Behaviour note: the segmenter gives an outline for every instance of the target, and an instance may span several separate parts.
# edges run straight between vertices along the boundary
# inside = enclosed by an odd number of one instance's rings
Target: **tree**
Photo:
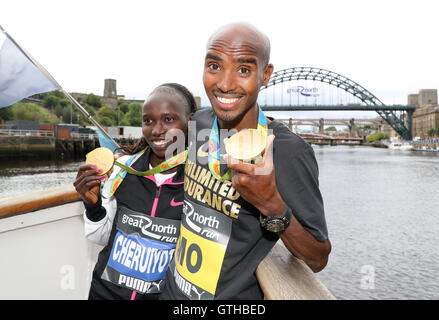
[[[100,124],[104,126],[113,126],[114,124],[113,120],[110,118],[105,116],[101,118],[100,119]]]
[[[101,108],[102,107],[102,103],[101,100],[97,96],[93,94],[90,94],[87,96],[86,103],[97,108]]]
[[[12,111],[12,107],[8,107],[0,109],[0,119],[5,120],[13,120],[14,116]]]
[[[61,118],[63,115],[64,110],[63,105],[62,107],[59,103],[58,105],[56,105],[54,112],[57,117]]]
[[[65,99],[60,99],[58,102],[58,104],[62,106],[63,108],[68,107],[70,107],[72,105],[70,101],[70,100],[63,98]]]
[[[62,119],[63,123],[70,123],[70,120],[71,118],[73,123],[73,114],[71,114],[71,112],[70,108],[64,108],[63,111],[62,115]]]
[[[367,136],[366,140],[369,142],[376,142],[374,141],[389,139],[389,137],[388,135],[383,133],[384,132],[379,132],[377,133],[372,134],[368,136]]]
[[[130,123],[126,116],[125,115],[121,117],[119,124],[121,126],[130,126]]]
[[[43,100],[43,105],[45,108],[53,110],[58,104],[60,100],[60,98],[52,94],[49,94],[45,96]]]
[[[324,131],[337,131],[337,129],[333,126],[327,128],[325,128]]]
[[[98,111],[98,116],[101,121],[104,119],[102,118],[106,118],[106,120],[105,120],[107,124],[104,125],[108,126],[112,126],[116,124],[117,124],[117,118],[118,120],[117,113],[117,112],[104,105]]]
[[[129,103],[125,101],[124,101],[120,103],[119,104],[120,99],[118,102],[118,107],[122,113],[123,111],[124,115],[126,113],[129,111]]]
[[[65,97],[63,92],[62,92],[58,90],[54,90],[56,91],[52,91],[48,94],[59,98],[63,98]]]
[[[138,127],[142,125],[142,108],[140,104],[138,103],[130,103],[129,106],[129,110],[125,115],[125,117],[132,127],[133,126],[138,126]]]
[[[13,119],[18,120],[28,120],[37,121],[41,123],[59,123],[59,119],[55,115],[38,104],[25,102],[19,102],[11,106],[13,114]]]

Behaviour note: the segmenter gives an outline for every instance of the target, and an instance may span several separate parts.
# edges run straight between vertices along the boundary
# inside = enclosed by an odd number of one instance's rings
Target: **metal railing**
[[[19,136],[36,136],[51,137],[55,136],[53,131],[41,130],[27,130],[9,129],[0,129],[0,135]]]
[[[35,136],[50,137],[54,137],[55,135],[53,131],[41,130],[26,130],[10,129],[0,128],[0,136],[4,135],[11,136]],[[97,139],[99,136],[95,133],[86,133],[70,132],[70,138],[89,139]],[[125,137],[121,135],[117,135],[112,138],[119,139],[124,138],[130,140],[136,140],[139,138],[133,137]]]
[[[98,135],[96,134],[83,133],[79,133],[79,138],[92,139],[94,139],[98,138]]]

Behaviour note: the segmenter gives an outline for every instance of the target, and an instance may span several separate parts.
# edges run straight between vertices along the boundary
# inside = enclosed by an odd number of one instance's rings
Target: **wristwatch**
[[[260,222],[262,227],[267,230],[271,232],[276,232],[284,231],[288,226],[290,222],[292,214],[292,210],[286,205],[285,204],[285,209],[281,215],[265,216],[261,214],[260,217]]]

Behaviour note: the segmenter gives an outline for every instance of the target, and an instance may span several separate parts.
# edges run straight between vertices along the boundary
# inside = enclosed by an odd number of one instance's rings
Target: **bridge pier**
[[[412,140],[413,138],[413,116],[414,110],[407,110],[407,123],[409,134],[408,138],[410,138],[406,140]]]
[[[319,134],[324,134],[324,120],[322,117],[319,121]]]
[[[355,127],[356,129],[355,123],[353,117],[349,122],[348,129],[349,127],[349,137],[352,138],[357,137],[356,132]]]

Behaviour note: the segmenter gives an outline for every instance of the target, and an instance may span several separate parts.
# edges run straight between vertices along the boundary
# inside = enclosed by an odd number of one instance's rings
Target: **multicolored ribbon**
[[[220,141],[218,125],[217,117],[215,117],[209,139],[208,148],[208,165],[211,172],[214,177],[220,180],[231,180],[231,173],[230,169],[221,177],[220,170]],[[258,119],[258,125],[256,130],[260,131],[264,136],[267,136],[268,127],[266,117],[259,106]]]
[[[150,170],[141,172],[134,169],[126,165],[122,164],[117,161],[114,162],[115,165],[120,167],[124,170],[131,174],[139,176],[149,176],[169,170],[186,161],[187,155],[187,150],[185,150],[185,151],[178,154],[163,162]],[[142,153],[145,151],[144,149]]]
[[[113,180],[110,189],[110,193],[108,196],[104,196],[101,191],[101,195],[105,198],[108,198],[112,196],[120,185],[127,173],[139,176],[149,176],[169,170],[185,162],[187,157],[187,150],[176,155],[158,165],[150,170],[141,172],[133,169],[130,165],[133,161],[141,156],[147,149],[145,149],[133,155],[123,164],[117,161],[114,162],[114,165],[119,166],[121,169]]]

